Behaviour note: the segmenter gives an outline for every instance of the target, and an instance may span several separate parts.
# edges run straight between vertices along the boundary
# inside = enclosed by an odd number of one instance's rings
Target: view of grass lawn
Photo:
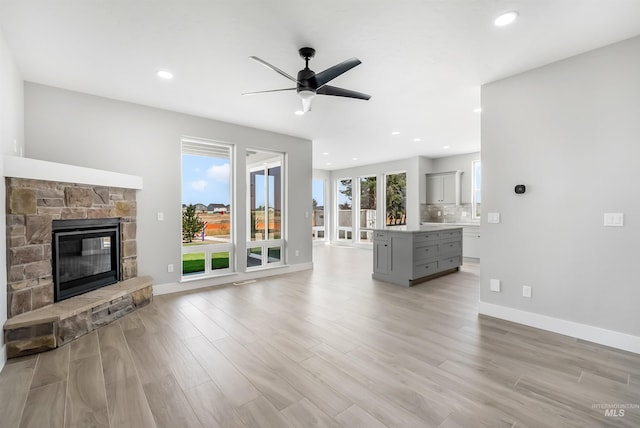
[[[190,253],[182,255],[182,269],[183,275],[197,273],[201,273],[205,271],[205,253]],[[212,270],[221,269],[225,269],[229,267],[229,252],[220,252],[211,254],[211,266]]]

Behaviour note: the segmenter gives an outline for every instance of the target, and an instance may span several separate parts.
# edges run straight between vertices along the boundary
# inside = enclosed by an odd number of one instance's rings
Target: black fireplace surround
[[[120,218],[107,218],[100,219],[53,220],[52,231],[53,280],[54,284],[54,301],[56,302],[118,282],[120,278]]]

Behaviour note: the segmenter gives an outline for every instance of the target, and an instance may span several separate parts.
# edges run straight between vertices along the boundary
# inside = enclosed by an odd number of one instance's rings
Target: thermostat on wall
[[[521,184],[515,186],[515,193],[518,194],[524,194],[526,189],[525,185]]]

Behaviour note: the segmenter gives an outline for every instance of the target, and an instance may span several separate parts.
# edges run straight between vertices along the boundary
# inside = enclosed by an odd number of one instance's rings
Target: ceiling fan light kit
[[[305,68],[299,71],[296,78],[265,61],[252,55],[250,58],[259,63],[271,69],[286,78],[296,83],[296,87],[245,93],[242,95],[250,95],[264,93],[295,90],[301,99],[304,113],[310,111],[311,107],[311,103],[315,95],[325,95],[345,97],[366,100],[371,99],[370,95],[347,89],[327,85],[327,83],[349,70],[360,64],[360,60],[356,58],[351,58],[333,66],[317,74],[309,68],[309,60],[315,56],[315,49],[308,47],[299,48],[299,54],[305,61]]]

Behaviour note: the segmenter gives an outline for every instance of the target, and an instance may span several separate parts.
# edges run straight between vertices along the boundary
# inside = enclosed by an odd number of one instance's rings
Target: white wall
[[[238,254],[246,254],[246,204],[245,152],[248,147],[286,153],[286,183],[288,226],[288,251],[286,256],[290,269],[311,267],[312,249],[309,218],[304,216],[311,211],[312,146],[310,141],[256,129],[89,95],[31,83],[25,83],[25,133],[28,144],[27,157],[142,176],[144,189],[137,194],[138,242],[138,269],[140,275],[152,275],[155,284],[170,285],[163,291],[223,283],[264,275],[264,273],[239,275],[177,285],[180,279],[181,253],[181,135],[234,143],[236,150],[235,186],[240,190],[232,210],[236,224]],[[167,273],[167,264],[174,264],[177,272]],[[245,258],[240,256],[238,270],[243,271]],[[163,212],[165,221],[157,221],[157,212]],[[287,269],[268,270],[272,274],[281,273]]]
[[[640,352],[640,288],[636,269],[639,254],[640,220],[640,200],[636,182],[640,156],[640,36],[483,86],[482,101],[483,222],[482,226],[481,311],[536,323],[561,331],[581,330],[587,338],[620,347]],[[604,212],[620,212],[625,214],[625,227],[603,227]],[[503,292],[495,294],[489,291],[489,278],[502,279]],[[486,224],[486,214],[500,211],[502,218],[501,224]],[[524,284],[533,287],[533,298],[523,298],[521,288]],[[523,195],[514,195],[513,186],[525,183],[528,191]]]
[[[0,159],[0,177],[4,177],[3,164],[5,155],[19,155],[24,143],[23,96],[23,83],[19,72],[16,67],[13,56],[6,44],[0,31]],[[6,218],[5,214],[6,210],[5,185],[0,186],[0,238],[0,325],[4,325],[7,318],[6,259]],[[4,365],[6,358],[6,348],[4,342],[4,334],[0,338],[0,371]],[[14,140],[18,150],[14,152]]]
[[[480,152],[473,153],[432,159],[432,167],[429,172],[438,173],[436,172],[462,171],[461,180],[461,203],[466,204],[472,204],[472,178],[473,174],[472,167],[472,162],[480,159]]]
[[[433,166],[434,160],[430,158],[424,157],[419,157],[418,162],[419,162],[418,181],[419,204],[426,204],[426,191],[427,193],[426,184],[426,179],[425,174],[433,172]]]

